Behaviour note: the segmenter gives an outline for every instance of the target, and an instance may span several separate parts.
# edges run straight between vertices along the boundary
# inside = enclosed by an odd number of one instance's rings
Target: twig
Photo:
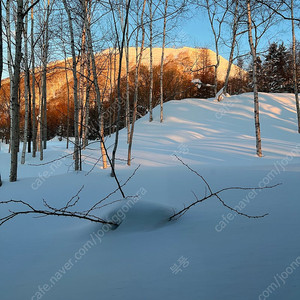
[[[213,192],[210,186],[203,176],[193,169],[188,165],[181,160],[180,158],[175,155],[174,155],[183,165],[196,175],[201,178],[201,180],[206,184],[205,188],[208,188],[210,194],[206,195],[206,191],[205,190],[205,195],[203,198],[199,199],[196,194],[192,191],[193,194],[195,198],[195,201],[178,212],[173,214],[169,219],[170,221],[174,219],[175,220],[181,217],[192,207],[204,201],[213,197],[216,197],[222,205],[239,215],[249,218],[257,219],[258,218],[262,218],[268,215],[268,213],[261,215],[254,215],[254,216],[243,213],[227,204],[223,200],[220,195],[223,192],[233,190],[259,190],[270,189],[278,186],[282,184],[280,183],[271,186],[259,187],[229,187],[221,189],[215,192]]]

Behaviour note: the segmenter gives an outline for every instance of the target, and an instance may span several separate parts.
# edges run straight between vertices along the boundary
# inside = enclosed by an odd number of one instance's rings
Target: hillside
[[[206,49],[198,49],[185,47],[176,49],[172,48],[165,48],[165,62],[172,60],[174,63],[181,66],[184,65],[184,69],[192,75],[191,69],[195,70],[204,66],[208,66],[215,63],[215,54],[213,51]],[[48,103],[66,102],[67,86],[66,82],[65,61],[58,61],[56,62],[51,62],[48,66],[47,82],[48,94]],[[96,61],[100,69],[104,68],[107,70],[100,72],[99,79],[100,88],[103,90],[106,85],[105,81],[104,81],[108,74],[110,67],[114,73],[114,67],[118,68],[118,63],[114,64],[109,58],[114,49],[108,49],[96,55]],[[9,94],[9,79],[7,78],[2,81],[2,88],[0,91],[0,102],[6,101]],[[219,69],[220,80],[224,80],[228,61],[221,56]],[[161,60],[161,48],[153,48],[153,57],[154,65],[159,65]],[[70,57],[66,63],[68,68],[67,75],[69,84],[71,89],[73,84],[71,67],[73,66]],[[130,68],[133,69],[135,65],[135,48],[129,48],[129,54]],[[142,64],[149,66],[149,48],[144,50]],[[231,74],[232,77],[236,77],[240,69],[236,66],[233,66]],[[39,72],[37,68],[37,82],[39,83],[41,79]],[[24,82],[21,78],[21,91],[24,91]],[[122,71],[125,75],[125,60],[124,58]],[[110,90],[110,82],[108,82],[107,90]],[[37,96],[39,93],[38,87],[36,88]],[[117,63],[118,61],[118,54],[117,56]]]
[[[300,161],[299,135],[297,131],[293,94],[260,94],[262,142],[264,158],[255,157],[253,106],[253,94],[249,93],[226,98],[221,104],[210,99],[187,99],[180,101],[171,101],[165,104],[165,123],[159,123],[159,108],[154,109],[154,121],[150,124],[146,116],[137,121],[133,145],[133,163],[130,168],[124,163],[127,147],[125,130],[121,130],[117,166],[118,177],[123,184],[140,163],[140,169],[124,188],[126,195],[139,195],[137,202],[128,209],[127,199],[105,207],[95,212],[104,218],[118,217],[121,224],[117,229],[108,231],[99,225],[70,218],[20,216],[0,227],[1,299],[8,300],[40,299],[51,300],[77,300],[102,298],[106,300],[151,300],[155,299],[190,300],[242,300],[264,299],[291,300],[299,299],[300,261],[300,235],[297,229],[300,225],[299,181]],[[71,152],[65,149],[65,143],[55,139],[50,142],[45,154],[46,165],[32,166],[40,161],[28,156],[26,165],[20,165],[18,183],[8,183],[9,165],[9,156],[6,145],[0,144],[0,171],[2,175],[1,200],[19,199],[41,208],[44,199],[54,206],[61,207],[83,186],[77,209],[85,210],[117,187],[107,171],[102,169],[99,162],[90,173],[100,155],[99,144],[91,144],[83,153],[84,172],[72,172],[72,158],[66,157],[59,166],[54,159]],[[270,214],[261,219],[251,219],[240,216],[224,207],[217,199],[212,198],[195,206],[177,221],[168,222],[168,216],[194,201],[192,191],[199,197],[206,195],[207,190],[199,178],[173,157],[175,153],[207,179],[213,191],[230,186],[255,187],[283,183],[274,189],[254,191],[240,190],[225,192],[222,198],[225,202],[245,213],[252,215]],[[116,193],[102,204],[120,199],[120,194]],[[113,144],[114,136],[106,140],[107,147]],[[0,205],[0,217],[8,212]]]
[[[187,71],[194,70],[194,71],[203,67],[216,64],[216,56],[215,52],[209,49],[203,48],[198,48],[185,47],[181,48],[165,48],[165,61],[177,61],[178,64],[184,63],[184,66]],[[218,71],[219,73],[219,80],[224,82],[226,74],[228,65],[228,61],[220,55],[220,63]],[[162,48],[153,48],[153,65],[160,65],[161,61]],[[136,49],[133,47],[129,47],[129,61],[131,66],[135,66],[136,56]],[[143,51],[142,64],[149,66],[150,58],[150,50],[151,49],[147,48]],[[230,77],[238,76],[241,69],[233,64]],[[106,54],[112,51],[112,49],[109,49],[102,52]],[[123,67],[125,70],[125,61]]]

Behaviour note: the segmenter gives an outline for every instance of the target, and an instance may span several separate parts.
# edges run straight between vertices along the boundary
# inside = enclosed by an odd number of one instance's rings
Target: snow
[[[199,90],[202,86],[202,83],[200,79],[193,79],[191,82],[195,84],[195,85]]]
[[[49,217],[45,218],[19,217],[0,227],[0,282],[1,300],[48,299],[113,299],[178,299],[206,300],[299,299],[300,261],[300,217],[299,188],[300,152],[299,135],[297,131],[294,99],[292,94],[260,94],[262,144],[264,157],[256,158],[252,93],[228,97],[219,103],[210,99],[188,99],[180,101],[171,101],[165,104],[165,119],[163,123],[159,123],[159,107],[154,109],[154,122],[148,123],[148,115],[137,121],[134,138],[132,167],[128,167],[123,160],[118,160],[117,169],[120,180],[124,182],[132,173],[137,166],[141,165],[137,173],[124,188],[127,195],[136,196],[103,208],[99,213],[103,217],[121,222],[119,228],[110,228],[71,218]],[[65,149],[65,141],[60,142],[56,139],[49,143],[45,155],[46,165],[32,166],[41,162],[28,156],[26,164],[19,167],[19,182],[9,184],[9,156],[6,145],[1,144],[0,163],[3,185],[0,189],[0,200],[21,199],[40,208],[43,198],[53,205],[60,206],[67,201],[84,185],[77,208],[85,210],[117,187],[108,170],[103,170],[99,164],[90,172],[100,153],[98,143],[94,143],[83,152],[84,157],[83,172],[72,172],[72,157],[68,156],[59,162],[54,159],[72,153]],[[200,197],[205,194],[204,185],[199,178],[188,170],[176,159],[175,154],[204,176],[215,191],[223,187],[236,186],[256,187],[283,183],[276,188],[251,193],[247,191],[231,191],[223,194],[223,200],[233,207],[239,205],[244,213],[253,215],[270,214],[263,219],[250,219],[234,215],[215,199],[210,199],[194,207],[177,221],[167,222],[170,215],[193,201],[192,190]],[[118,155],[118,159],[125,159],[127,150],[126,131],[121,131]],[[106,202],[121,199],[121,194],[116,194]],[[113,136],[106,141],[107,146],[112,146]],[[6,213],[5,207],[0,207],[0,216]]]

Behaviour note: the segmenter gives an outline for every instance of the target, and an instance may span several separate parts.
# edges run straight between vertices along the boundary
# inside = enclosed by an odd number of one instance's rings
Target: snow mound
[[[116,230],[125,231],[131,232],[140,231],[150,231],[155,230],[167,224],[168,221],[173,212],[172,208],[162,204],[145,201],[138,202],[132,207],[127,211],[127,209],[125,210],[123,206],[113,210],[108,216],[108,220],[117,220],[120,224]]]
[[[154,121],[150,123],[148,115],[138,120],[135,129],[132,154],[134,165],[140,164],[144,167],[152,167],[173,166],[178,164],[177,155],[190,165],[221,166],[247,166],[264,164],[271,165],[293,153],[293,158],[299,159],[300,157],[297,145],[299,138],[297,131],[297,120],[294,95],[285,93],[277,94],[259,93],[260,109],[260,118],[263,158],[257,158],[256,153],[255,131],[253,106],[253,93],[244,93],[246,94],[224,97],[223,102],[218,102],[214,99],[187,99],[170,101],[164,104],[164,122],[160,124],[160,107],[156,107],[153,112]],[[118,156],[123,159],[127,157],[127,131],[123,129],[120,133]],[[108,145],[112,144],[114,140],[114,135],[111,139],[106,140]]]

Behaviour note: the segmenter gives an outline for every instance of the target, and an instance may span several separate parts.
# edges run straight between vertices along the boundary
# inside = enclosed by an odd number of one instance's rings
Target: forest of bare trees
[[[223,1],[208,0],[202,1],[148,0],[98,1],[88,0],[64,1],[46,0],[1,1],[0,80],[4,69],[9,78],[2,82],[0,93],[0,138],[10,144],[11,160],[10,181],[17,181],[18,162],[25,164],[28,154],[43,160],[48,140],[56,136],[66,140],[66,148],[73,146],[74,170],[82,170],[81,151],[88,146],[89,140],[99,139],[99,154],[103,168],[111,167],[114,177],[119,132],[122,128],[127,127],[128,145],[127,165],[131,164],[135,124],[138,118],[149,113],[149,122],[153,121],[152,111],[155,106],[160,105],[160,123],[164,120],[164,103],[170,100],[191,97],[217,97],[221,101],[222,95],[253,91],[254,114],[257,156],[263,156],[259,115],[259,91],[294,92],[298,118],[298,129],[300,133],[300,115],[298,91],[299,85],[299,50],[294,29],[299,25],[299,8],[293,0],[260,1],[248,0]],[[211,56],[208,49],[199,48],[196,60],[187,55],[182,54],[177,57],[168,56],[165,51],[174,36],[178,22],[184,18],[188,18],[192,10],[205,10],[211,28],[215,54]],[[291,45],[276,44],[262,52],[260,45],[269,30],[278,22],[290,23]],[[280,52],[286,71],[279,73],[283,76],[280,82],[263,82],[266,72],[270,72],[272,60]],[[220,76],[220,47],[227,47],[229,54],[225,76]],[[112,153],[106,148],[105,139],[110,134],[116,134]],[[240,67],[240,73],[231,76],[234,64]],[[241,46],[241,39],[249,39],[246,51]],[[200,89],[192,83],[193,79],[201,80],[202,85]],[[159,63],[154,63],[154,57],[159,58]]]

